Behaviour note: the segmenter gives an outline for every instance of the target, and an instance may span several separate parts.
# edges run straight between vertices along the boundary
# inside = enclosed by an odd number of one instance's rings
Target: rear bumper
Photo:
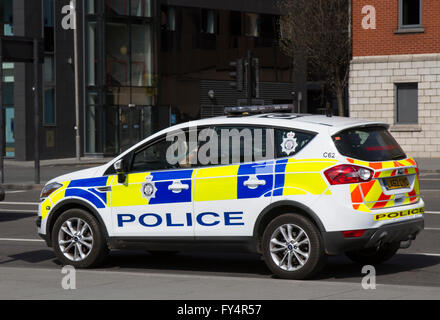
[[[323,233],[323,237],[326,251],[327,254],[334,255],[349,251],[372,247],[376,246],[380,243],[386,243],[397,242],[415,239],[419,232],[424,229],[424,218],[419,218],[417,219],[385,225],[379,228],[366,230],[362,236],[357,238],[345,238],[341,231]]]

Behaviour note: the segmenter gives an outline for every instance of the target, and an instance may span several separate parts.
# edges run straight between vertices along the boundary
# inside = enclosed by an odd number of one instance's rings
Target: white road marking
[[[432,253],[407,253],[410,254],[420,255],[431,256],[440,257],[440,254]]]
[[[24,242],[44,242],[44,240],[40,239],[27,239],[11,238],[0,238],[0,241],[7,241]]]
[[[435,231],[440,231],[440,228],[424,228],[424,230]]]
[[[23,193],[29,191],[27,190],[15,190],[13,191],[7,191],[4,193],[8,194],[21,193]]]
[[[24,213],[32,213],[37,214],[37,211],[35,210],[31,210],[15,209],[4,209],[0,208],[0,215],[3,212],[7,212]]]
[[[1,204],[8,205],[39,205],[39,203],[37,202],[0,202],[0,206]]]
[[[440,211],[425,211],[425,214],[429,214],[440,215]]]

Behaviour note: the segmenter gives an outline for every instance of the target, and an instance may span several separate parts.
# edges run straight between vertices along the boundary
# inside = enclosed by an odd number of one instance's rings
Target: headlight
[[[54,182],[55,183],[51,183],[45,186],[41,192],[40,196],[40,200],[42,200],[46,198],[56,190],[63,186],[62,185],[62,184]]]

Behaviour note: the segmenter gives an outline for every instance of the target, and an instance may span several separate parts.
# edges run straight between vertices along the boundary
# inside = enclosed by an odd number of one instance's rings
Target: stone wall
[[[351,64],[349,89],[350,103],[350,117],[385,122],[391,125],[390,131],[408,154],[415,157],[434,158],[440,158],[440,54],[419,54],[415,55],[399,55],[354,57]],[[418,124],[410,125],[395,125],[396,113],[396,84],[418,82]]]

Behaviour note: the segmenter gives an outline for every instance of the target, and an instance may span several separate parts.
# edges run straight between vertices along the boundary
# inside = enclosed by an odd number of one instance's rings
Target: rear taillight
[[[362,237],[364,234],[366,230],[352,230],[350,231],[342,231],[344,238],[355,238]]]
[[[324,172],[324,174],[331,185],[345,184],[360,183],[369,181],[372,179],[374,172],[373,170],[358,166],[352,165],[339,165],[329,169]]]

